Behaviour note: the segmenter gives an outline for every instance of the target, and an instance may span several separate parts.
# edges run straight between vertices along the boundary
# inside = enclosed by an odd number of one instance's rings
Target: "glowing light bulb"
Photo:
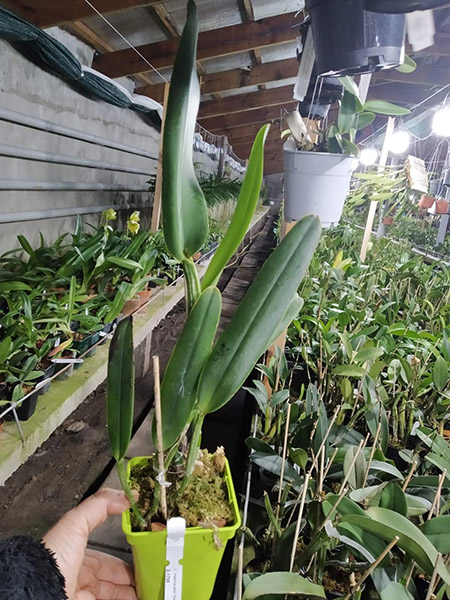
[[[359,157],[360,163],[366,166],[374,165],[377,161],[378,157],[378,151],[374,148],[369,148],[364,148],[361,152]]]
[[[397,154],[401,154],[405,153],[408,148],[410,144],[411,138],[408,132],[404,130],[398,130],[393,133],[391,140],[389,149],[391,153]]]
[[[442,108],[434,115],[432,123],[432,129],[435,134],[442,137],[450,137],[450,105]]]

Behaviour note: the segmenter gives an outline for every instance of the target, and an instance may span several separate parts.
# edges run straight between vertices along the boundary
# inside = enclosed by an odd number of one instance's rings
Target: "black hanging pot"
[[[305,0],[311,19],[318,71],[320,75],[341,76],[370,73],[398,66],[404,62],[405,24],[405,16],[401,14],[388,14],[365,11],[365,0]]]

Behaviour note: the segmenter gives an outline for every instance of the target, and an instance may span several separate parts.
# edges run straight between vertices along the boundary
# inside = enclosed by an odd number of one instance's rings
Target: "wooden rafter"
[[[283,108],[290,111],[296,106],[297,102],[291,102],[281,105],[265,108],[261,108],[250,110],[240,113],[236,113],[200,119],[200,124],[208,130],[216,133],[226,129],[241,128],[242,131],[246,130],[248,124],[255,123],[264,123],[272,121],[274,119],[279,119]]]
[[[239,0],[242,8],[241,12],[244,16],[244,22],[251,22],[255,20],[253,4],[252,0]],[[262,65],[262,57],[260,48],[256,48],[251,51],[252,63],[254,65]],[[261,84],[257,86],[261,90],[266,89],[265,84]]]
[[[200,60],[233,54],[253,49],[292,41],[297,36],[297,30],[292,27],[295,22],[295,13],[289,13],[249,23],[235,25],[199,33],[197,58]],[[112,77],[118,77],[145,72],[149,70],[148,64],[132,49],[126,49],[102,55],[97,57],[93,67]],[[172,39],[137,47],[139,51],[154,67],[159,69],[172,66],[178,43],[178,39]]]
[[[402,73],[393,68],[385,71],[381,71],[373,77],[374,81],[384,80],[410,84],[434,86],[446,86],[449,82],[449,71],[447,68],[428,66],[418,66],[414,72],[410,73]]]
[[[450,33],[436,33],[433,46],[428,47],[419,53],[419,55],[434,56],[439,56],[450,57]],[[409,54],[414,53],[411,47],[408,43],[406,46],[406,53]]]
[[[97,13],[83,0],[2,0],[2,4],[14,11],[24,18],[41,27],[48,27],[85,19],[93,16]],[[164,0],[93,0],[92,4],[103,14],[115,12],[143,6],[148,6],[161,3]]]
[[[211,101],[205,102],[201,105],[199,113],[199,118],[203,118],[234,113],[239,113],[257,108],[269,107],[287,103],[293,101],[293,85],[286,86],[259,91],[250,93],[246,93]]]
[[[255,65],[250,69],[236,69],[206,74],[202,74],[201,79],[201,88],[202,94],[211,94],[218,93],[230,90],[243,88],[248,86],[259,85],[291,78],[295,77],[298,70],[298,61],[294,56],[293,58]],[[163,98],[164,90],[164,84],[157,84],[139,88],[138,92],[142,94],[147,95],[160,102]]]

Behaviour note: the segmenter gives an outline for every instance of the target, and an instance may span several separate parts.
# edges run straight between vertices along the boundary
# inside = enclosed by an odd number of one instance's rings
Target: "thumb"
[[[64,515],[52,529],[44,536],[43,541],[47,548],[53,551],[60,570],[66,580],[66,588],[69,598],[72,598],[75,592],[78,575],[82,562],[90,533],[96,528],[105,522],[108,516],[121,514],[129,508],[129,503],[124,493],[120,491],[105,488],[100,490]]]

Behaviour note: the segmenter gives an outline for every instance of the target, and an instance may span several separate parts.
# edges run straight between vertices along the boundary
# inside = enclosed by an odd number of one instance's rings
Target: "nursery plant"
[[[184,565],[183,598],[209,599],[223,550],[215,546],[233,536],[240,521],[228,465],[221,449],[212,456],[200,450],[202,427],[205,416],[223,407],[239,389],[259,358],[295,316],[301,303],[296,291],[319,240],[321,228],[317,217],[307,217],[295,226],[264,264],[235,313],[229,325],[214,343],[221,310],[221,295],[216,285],[223,270],[245,234],[258,201],[263,171],[263,148],[268,126],[263,127],[256,138],[232,220],[201,281],[192,258],[204,245],[208,234],[208,218],[205,200],[194,173],[192,158],[192,144],[199,101],[199,86],[196,74],[197,15],[195,2],[189,0],[188,15],[175,62],[168,101],[163,150],[162,216],[164,237],[169,251],[182,265],[186,281],[187,319],[167,366],[161,386],[161,432],[155,426],[154,437],[160,456],[134,459],[129,467],[127,480],[123,461],[130,440],[133,407],[132,328],[129,318],[120,322],[111,345],[108,374],[108,428],[113,455],[117,462],[122,483],[132,503],[134,517],[126,516],[122,524],[133,547],[141,598],[160,598],[164,579],[165,553],[165,532],[159,531],[171,517],[181,515],[191,527],[187,531]],[[131,485],[140,491],[139,504],[133,501],[130,490]],[[164,477],[172,484],[165,495]],[[202,527],[212,529],[208,534],[200,533]],[[142,557],[139,547],[148,553],[147,559]]]

